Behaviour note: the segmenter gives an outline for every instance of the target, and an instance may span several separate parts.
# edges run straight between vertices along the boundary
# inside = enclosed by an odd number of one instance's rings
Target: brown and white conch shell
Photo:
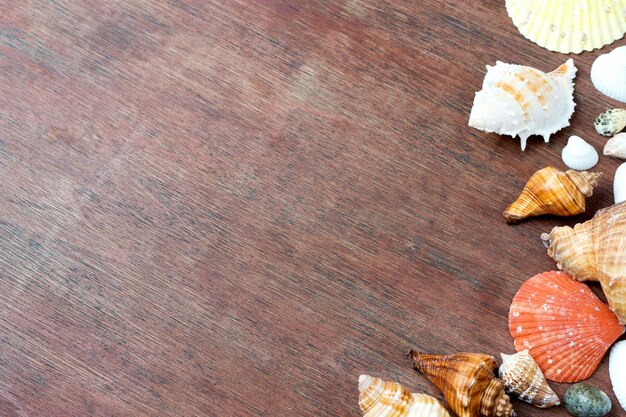
[[[586,198],[591,196],[601,174],[587,171],[579,172],[572,170],[563,172],[553,167],[546,167],[536,172],[528,181],[519,197],[505,209],[503,215],[508,223],[515,223],[526,218],[547,214],[563,216],[569,216],[584,213],[586,205]]]
[[[574,111],[575,104],[573,98],[574,85],[573,80],[577,70],[571,58],[557,69],[547,74],[532,67],[497,62],[495,66],[487,66],[487,73],[484,79],[481,91],[476,93],[469,121],[469,126],[488,132],[494,132],[501,135],[520,136],[521,148],[525,149],[527,138],[532,135],[540,135],[547,143],[552,134],[569,125],[569,120]]]
[[[365,417],[450,417],[448,412],[437,399],[425,394],[410,393],[407,388],[398,383],[384,380],[366,375],[359,376],[359,405]]]
[[[443,355],[427,354],[411,350],[408,355],[413,366],[418,372],[422,373],[442,391],[447,402],[452,411],[459,417],[515,417],[516,413],[511,405],[509,396],[505,392],[504,383],[493,374],[496,367],[495,359],[490,355],[474,353],[459,353],[451,355]]]
[[[505,385],[505,388],[508,393],[516,395],[519,399],[532,404],[540,408],[546,408],[560,404],[559,398],[552,390],[539,367],[527,350],[525,350],[512,355],[501,354],[503,362],[499,369],[499,375]]]
[[[567,272],[580,281],[599,281],[605,294],[610,307],[618,317],[621,324],[626,324],[626,201],[598,211],[591,220],[575,225],[574,228],[568,227],[555,227],[549,234],[545,233],[541,236],[548,253],[557,263],[558,268]]]

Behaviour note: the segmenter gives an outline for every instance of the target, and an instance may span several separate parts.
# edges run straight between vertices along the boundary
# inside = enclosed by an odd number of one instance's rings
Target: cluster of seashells
[[[547,380],[574,383],[590,378],[606,353],[625,331],[626,315],[626,162],[616,170],[614,182],[615,205],[597,212],[591,220],[572,227],[557,227],[541,236],[549,255],[555,260],[560,271],[540,274],[525,282],[513,300],[509,316],[509,328],[517,351],[527,352]],[[495,67],[506,68],[507,75],[493,78],[493,69],[489,67],[482,90],[476,94],[468,125],[485,131],[520,137],[523,151],[528,135],[541,135],[547,143],[550,134],[568,125],[573,109],[573,77],[577,70],[569,60],[556,70],[547,74],[528,67],[498,63]],[[597,164],[599,157],[595,149],[582,138],[573,135],[561,152],[563,162],[571,169],[565,172],[551,166],[539,170],[529,179],[518,198],[505,209],[503,214],[507,223],[515,223],[531,217],[547,214],[569,216],[584,213],[587,199],[592,196],[602,174],[588,171]],[[591,73],[592,82],[599,91],[614,99],[626,102],[626,47],[620,47],[608,54],[602,55],[594,62]],[[605,155],[626,159],[626,133],[620,133],[626,126],[626,109],[609,109],[598,116],[594,122],[597,133],[611,138],[603,149]],[[626,345],[621,341],[613,350],[610,361],[612,385],[622,407],[626,409]],[[604,401],[598,415],[605,415],[610,409],[610,401],[604,393],[599,394],[587,386],[572,386],[572,391]],[[604,304],[580,281],[598,281],[609,304]],[[573,415],[581,415],[578,406],[571,393],[566,399],[566,406]],[[491,111],[495,106],[510,112],[502,118],[502,112]],[[528,81],[531,72],[537,80]],[[568,101],[567,106],[561,101],[565,96]]]
[[[408,355],[411,365],[441,391],[450,411],[458,417],[516,417],[509,395],[542,408],[560,405],[560,400],[547,381],[573,383],[564,396],[565,407],[574,417],[602,417],[611,411],[611,399],[597,388],[581,382],[593,375],[609,349],[609,373],[614,392],[621,406],[626,410],[626,340],[616,343],[626,330],[626,167],[625,162],[617,170],[614,181],[615,205],[598,211],[592,219],[572,227],[556,227],[540,236],[549,256],[555,260],[559,270],[541,273],[524,282],[512,300],[508,317],[508,325],[517,354],[501,354],[502,364],[498,367],[495,357],[481,353],[430,354],[411,350]],[[520,138],[522,152],[530,136],[539,135],[548,143],[551,135],[567,126],[574,111],[574,80],[577,70],[571,58],[554,71],[546,73],[532,67],[497,62],[495,66],[488,66],[481,90],[475,96],[468,125],[480,130]],[[561,0],[506,0],[506,8],[514,23],[525,37],[547,49],[564,53],[596,49],[624,36],[626,32],[626,0],[595,1]],[[518,198],[505,209],[503,215],[509,224],[540,215],[572,216],[585,212],[587,200],[603,174],[589,171],[598,163],[599,156],[594,147],[578,136],[571,136],[561,154],[563,162],[570,170],[565,171],[549,166],[538,171],[529,179]],[[448,409],[434,397],[411,392],[399,383],[361,374],[359,381],[359,405],[365,417],[451,417]],[[626,102],[626,49],[625,45],[598,57],[591,70],[591,80],[597,89],[610,98]],[[626,109],[608,109],[595,119],[595,129],[600,134],[610,138],[604,148],[604,155],[626,159],[626,133],[620,133],[626,126]],[[599,282],[609,304],[604,303],[585,285],[585,281]]]

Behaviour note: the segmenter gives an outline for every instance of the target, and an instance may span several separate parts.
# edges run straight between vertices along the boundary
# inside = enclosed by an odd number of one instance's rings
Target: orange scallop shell
[[[546,272],[535,276],[524,283],[513,299],[509,314],[509,329],[514,339],[517,352],[528,349],[547,379],[558,382],[578,382],[591,376],[612,344],[626,331],[608,306],[600,301],[586,285],[577,281],[570,275],[560,272]]]

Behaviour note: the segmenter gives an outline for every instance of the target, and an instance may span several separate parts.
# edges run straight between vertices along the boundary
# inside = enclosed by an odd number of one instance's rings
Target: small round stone
[[[586,383],[579,383],[571,386],[566,392],[564,398],[565,407],[570,414],[575,417],[602,417],[609,413],[611,409],[611,401],[607,394],[595,387]]]

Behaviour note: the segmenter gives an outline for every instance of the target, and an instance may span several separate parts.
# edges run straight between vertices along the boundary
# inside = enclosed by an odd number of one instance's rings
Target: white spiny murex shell
[[[564,53],[579,53],[583,51],[590,51],[603,46],[623,37],[626,32],[625,0],[506,0],[507,12],[520,32],[528,39],[549,50]]]
[[[573,98],[574,85],[573,80],[577,70],[570,58],[568,61],[555,70],[547,74],[532,67],[502,63],[498,61],[494,67],[487,66],[487,73],[483,81],[482,90],[476,93],[469,121],[469,126],[488,132],[494,132],[501,135],[520,136],[521,148],[525,149],[527,138],[532,135],[543,136],[545,143],[549,141],[550,135],[569,125],[569,120],[574,111],[575,104]]]
[[[587,170],[593,167],[598,163],[599,157],[597,151],[589,144],[581,138],[577,136],[571,136],[568,141],[567,145],[563,148],[561,156],[565,165],[574,170]]]
[[[626,125],[626,110],[617,108],[610,109],[600,114],[595,120],[594,125],[597,132],[598,133],[604,136],[611,137],[622,131]]]
[[[451,417],[447,411],[438,400],[433,397],[424,394],[410,393],[405,387],[398,383],[390,381],[384,381],[378,378],[367,375],[361,375],[358,382],[359,396],[359,405],[364,414],[364,417]]]
[[[621,202],[626,201],[626,163],[622,163],[618,168],[615,174],[613,187],[614,191],[614,195],[615,205]]]
[[[609,362],[609,372],[611,381],[615,395],[623,409],[626,410],[626,340],[617,343],[612,347]]]
[[[540,408],[546,408],[560,404],[558,396],[553,392],[539,367],[527,349],[512,355],[501,354],[503,362],[499,369],[499,373],[500,379],[504,382],[506,391],[516,395],[519,399],[532,404]]]
[[[603,151],[604,155],[611,156],[623,159],[626,159],[626,133],[620,133],[609,139],[606,143]]]
[[[591,70],[591,80],[596,89],[605,95],[611,98],[622,102],[626,102],[626,47],[622,46],[615,49],[609,53],[601,55],[594,61]]]

